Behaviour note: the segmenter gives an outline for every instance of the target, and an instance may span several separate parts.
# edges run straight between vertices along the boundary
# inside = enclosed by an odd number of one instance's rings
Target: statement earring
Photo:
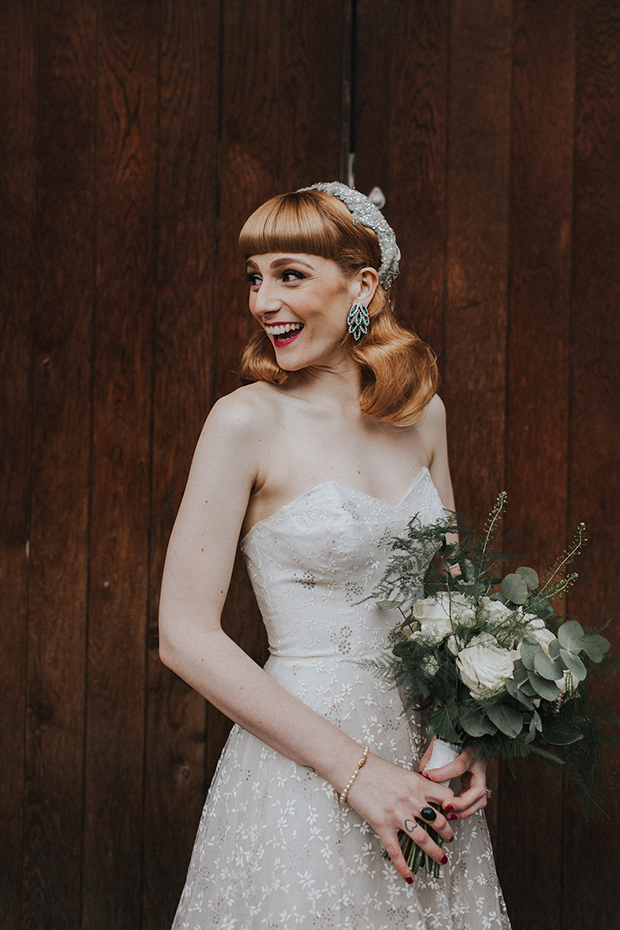
[[[347,321],[348,332],[353,335],[357,342],[361,337],[367,333],[370,324],[368,309],[362,302],[356,301],[353,304],[348,314]]]

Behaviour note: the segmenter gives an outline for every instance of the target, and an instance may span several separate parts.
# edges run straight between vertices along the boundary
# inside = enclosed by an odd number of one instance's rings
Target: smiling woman
[[[262,327],[244,354],[243,375],[249,383],[216,403],[203,429],[168,551],[161,598],[161,659],[235,722],[207,799],[174,930],[223,930],[227,928],[287,930],[293,926],[365,930],[370,925],[390,930],[445,928],[506,930],[509,926],[495,871],[482,810],[486,803],[485,764],[466,750],[451,764],[421,775],[428,757],[428,737],[421,716],[405,717],[400,694],[377,681],[367,661],[384,651],[399,617],[377,606],[372,592],[385,571],[393,538],[405,535],[412,518],[426,526],[454,507],[449,469],[443,404],[435,394],[437,375],[433,354],[419,339],[399,326],[392,313],[389,288],[398,268],[395,236],[377,209],[362,195],[336,182],[272,199],[249,218],[239,239],[247,262],[250,311]],[[239,540],[268,634],[271,656],[262,670],[223,633],[220,620]],[[445,868],[441,883],[419,875],[415,885],[397,839],[401,830]],[[417,558],[420,585],[434,549],[423,545]],[[437,843],[417,822],[432,821]],[[460,775],[460,786],[441,784]],[[449,859],[440,844],[451,842]]]
[[[248,262],[248,278],[256,288],[262,279],[254,263],[259,256],[277,259],[283,283],[292,285],[312,271],[319,258],[330,260],[339,270],[346,283],[357,280],[362,268],[374,281],[374,287],[364,291],[369,321],[368,330],[358,343],[344,325],[352,303],[347,306],[340,332],[340,340],[348,355],[358,366],[361,377],[360,408],[369,415],[405,425],[415,422],[437,389],[438,377],[434,353],[416,335],[400,326],[393,313],[390,290],[397,261],[391,254],[399,254],[394,240],[388,267],[382,270],[384,261],[377,234],[361,222],[355,222],[351,213],[341,201],[322,190],[313,189],[277,196],[257,209],[244,224],[239,239],[239,245]],[[274,354],[275,343],[267,338],[271,334],[265,329],[251,339],[242,359],[241,378],[247,381],[263,380],[283,385],[290,369],[289,360]],[[292,257],[310,263],[310,269],[292,261]],[[388,250],[391,243],[388,232],[383,232],[382,239],[388,239]]]

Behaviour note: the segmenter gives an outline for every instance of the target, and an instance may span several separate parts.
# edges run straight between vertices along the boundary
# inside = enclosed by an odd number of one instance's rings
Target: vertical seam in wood
[[[86,834],[87,785],[88,707],[90,602],[91,586],[91,560],[94,426],[94,376],[96,357],[96,329],[98,301],[97,259],[98,255],[98,204],[100,83],[101,47],[101,5],[98,1],[95,6],[95,56],[94,67],[95,103],[92,174],[93,197],[92,205],[92,302],[90,314],[89,393],[89,444],[87,469],[88,483],[86,526],[86,561],[84,655],[83,701],[82,786],[81,813],[82,818],[79,887],[80,930],[84,924],[84,838]]]
[[[215,180],[214,184],[215,198],[214,222],[213,263],[212,272],[210,276],[211,283],[210,294],[210,311],[208,315],[209,332],[208,337],[209,356],[208,391],[207,405],[210,409],[212,402],[212,398],[216,396],[217,382],[217,366],[214,362],[215,318],[215,303],[218,295],[221,222],[221,158],[222,136],[222,114],[223,110],[222,101],[224,46],[224,8],[225,0],[220,0],[219,7],[219,23],[217,82],[217,91],[216,96],[218,109],[216,124],[215,159]],[[204,753],[204,783],[206,786],[207,764],[207,754]]]
[[[347,184],[349,179],[349,167],[350,155],[355,152],[355,138],[352,117],[354,105],[355,81],[355,38],[356,16],[356,0],[345,0],[343,7],[343,31],[342,54],[341,87],[341,129],[340,152],[340,180]]]
[[[443,222],[444,237],[442,307],[441,336],[442,354],[439,368],[442,381],[444,374],[447,343],[446,330],[446,318],[448,298],[449,252],[449,212],[448,208],[450,192],[450,174],[449,170],[450,158],[450,120],[452,73],[452,0],[447,0],[447,45],[445,111],[444,172],[444,202],[443,209],[444,213]]]
[[[38,157],[39,101],[37,75],[40,58],[38,38],[40,34],[36,20],[36,12],[30,2],[30,28],[34,33],[32,45],[33,62],[32,73],[32,87],[37,96],[34,106],[34,132],[32,140],[32,151],[35,158],[35,168],[33,176],[34,194],[34,208],[30,218],[33,225],[31,233],[31,254],[33,283],[30,300],[29,341],[28,429],[29,437],[27,456],[29,469],[28,482],[27,511],[25,519],[28,535],[28,556],[26,570],[26,601],[24,638],[23,691],[24,700],[23,709],[22,775],[19,851],[21,866],[18,870],[19,879],[18,902],[18,927],[22,928],[24,881],[24,835],[26,804],[26,787],[28,736],[29,661],[30,657],[29,643],[32,552],[31,548],[32,532],[32,505],[34,490],[33,462],[35,411],[34,395],[35,383],[35,318],[38,290],[38,265],[37,232],[39,228],[39,187],[40,165]]]
[[[142,731],[143,737],[140,806],[140,882],[138,908],[140,928],[144,919],[146,815],[149,731],[149,664],[151,637],[151,615],[153,536],[154,471],[155,391],[157,368],[157,326],[159,307],[159,269],[161,214],[160,207],[161,157],[161,88],[162,82],[163,0],[159,0],[156,7],[159,13],[156,66],[156,118],[154,147],[155,151],[153,202],[153,296],[150,309],[150,383],[149,388],[147,480],[148,490],[148,519],[146,527],[146,585],[145,608],[145,633],[143,647],[143,720]]]

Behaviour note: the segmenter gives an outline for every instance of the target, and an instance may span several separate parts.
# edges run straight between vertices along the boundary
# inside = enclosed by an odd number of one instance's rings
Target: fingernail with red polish
[[[448,860],[447,856],[445,855],[444,855],[441,861],[441,864],[447,864]]]
[[[454,809],[453,806],[454,805],[449,804],[444,806],[444,811],[451,811]]]
[[[453,821],[458,819],[456,814],[448,814],[446,819],[449,821]]]
[[[432,780],[428,774],[424,773],[422,773],[423,777],[427,779],[432,781]]]
[[[413,877],[409,876],[405,878],[405,880],[408,884],[412,884],[414,880]],[[447,859],[446,860],[447,862]]]

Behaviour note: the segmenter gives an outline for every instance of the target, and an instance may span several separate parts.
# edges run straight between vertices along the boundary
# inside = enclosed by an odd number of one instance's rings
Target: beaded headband
[[[377,236],[381,252],[382,260],[378,270],[380,283],[386,289],[392,284],[398,274],[399,268],[400,251],[397,245],[394,232],[380,211],[365,195],[341,182],[334,181],[317,183],[308,187],[300,189],[300,191],[319,190],[338,199],[345,204],[352,216],[354,223],[360,223],[373,230]]]

